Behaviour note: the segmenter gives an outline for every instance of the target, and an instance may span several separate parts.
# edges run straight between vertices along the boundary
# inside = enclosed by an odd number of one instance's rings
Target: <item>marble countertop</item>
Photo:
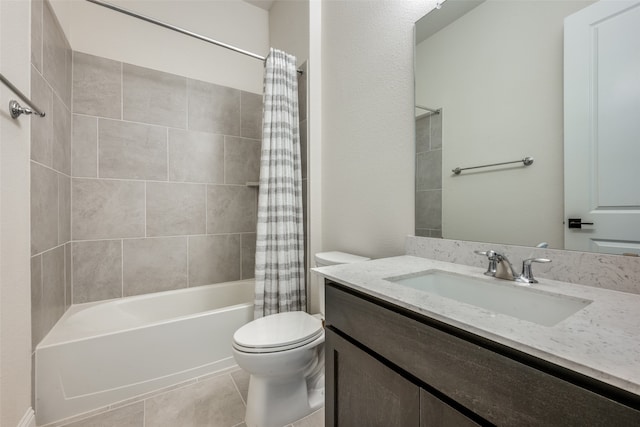
[[[581,310],[553,326],[544,326],[425,292],[400,285],[384,279],[436,269],[515,286],[520,286],[511,282],[484,276],[485,269],[410,256],[400,256],[358,263],[316,268],[312,270],[322,276],[359,291],[516,349],[631,392],[640,395],[640,295],[608,290],[538,278],[539,283],[530,286],[533,291],[557,294],[594,301]]]

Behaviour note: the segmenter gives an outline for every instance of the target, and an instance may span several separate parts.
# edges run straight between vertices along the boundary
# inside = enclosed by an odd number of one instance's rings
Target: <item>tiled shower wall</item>
[[[416,236],[429,237],[442,237],[442,111],[436,114],[432,114],[416,118],[416,175],[415,216]]]
[[[70,218],[71,206],[71,98],[72,52],[63,32],[48,2],[32,0],[31,98],[47,114],[44,118],[31,116],[31,278],[32,343],[34,348],[62,315],[71,302],[70,274],[71,234]]]
[[[254,270],[257,188],[245,184],[259,180],[262,95],[251,93],[81,53],[74,52],[73,65],[71,217],[72,303],[79,303],[236,280],[253,277]]]

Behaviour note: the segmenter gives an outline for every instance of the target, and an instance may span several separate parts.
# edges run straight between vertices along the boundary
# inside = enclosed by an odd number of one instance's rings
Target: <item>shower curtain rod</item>
[[[132,17],[137,18],[158,26],[175,31],[182,34],[204,41],[253,58],[264,62],[266,59],[265,57],[231,45],[215,40],[181,28],[149,17],[109,3],[98,0],[85,0],[91,3],[128,15]],[[303,73],[299,69],[298,73]]]

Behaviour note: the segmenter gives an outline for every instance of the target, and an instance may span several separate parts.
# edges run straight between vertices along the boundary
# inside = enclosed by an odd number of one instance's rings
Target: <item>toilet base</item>
[[[302,375],[286,380],[270,377],[259,377],[251,374],[247,402],[245,423],[247,427],[282,427],[307,416],[324,406],[324,387],[318,387],[319,383],[312,386],[319,388],[308,388],[307,381]]]

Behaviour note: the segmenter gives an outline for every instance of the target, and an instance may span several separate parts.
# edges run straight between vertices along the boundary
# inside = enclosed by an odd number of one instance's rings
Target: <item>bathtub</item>
[[[235,365],[231,350],[232,336],[236,329],[253,319],[254,279],[129,297],[101,302],[72,305],[36,348],[36,411],[38,426],[92,410]]]

